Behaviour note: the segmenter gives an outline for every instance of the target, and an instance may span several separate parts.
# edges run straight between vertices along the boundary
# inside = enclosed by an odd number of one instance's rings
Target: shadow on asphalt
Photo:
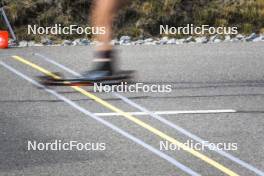
[[[0,142],[1,146],[0,153],[1,158],[0,163],[0,171],[11,171],[24,169],[28,167],[41,166],[51,166],[55,164],[70,163],[77,162],[105,160],[108,158],[103,152],[96,152],[78,151],[78,152],[74,151],[27,151],[27,141],[33,141],[35,140],[39,142],[53,142],[57,139],[61,139],[61,136],[53,136],[41,133],[37,128],[38,127],[31,126],[24,122],[20,121],[15,118],[10,118],[10,114],[9,116],[8,113],[0,113],[0,130],[1,128],[0,137]],[[62,142],[68,142],[72,139],[62,139]],[[21,118],[26,118],[28,117],[18,117]]]

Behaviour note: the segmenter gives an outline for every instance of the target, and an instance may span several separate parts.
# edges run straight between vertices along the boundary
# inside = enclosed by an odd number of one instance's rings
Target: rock
[[[68,40],[64,40],[62,43],[62,46],[68,46],[72,45],[72,41]]]
[[[235,37],[236,38],[233,38],[229,41],[234,42],[239,42],[243,40],[240,40]]]
[[[260,35],[260,36],[252,40],[253,42],[257,42],[264,41],[264,36],[262,35]]]
[[[218,36],[216,35],[212,35],[214,36],[211,36],[209,40],[210,42],[214,42],[215,40],[215,38],[216,40]]]
[[[189,37],[184,40],[184,43],[188,43],[194,40],[192,36]]]
[[[178,39],[176,42],[176,44],[183,44],[185,41],[185,39]]]
[[[118,43],[121,45],[125,45],[129,43],[130,43],[130,41],[122,40]]]
[[[85,46],[86,46],[90,45],[91,41],[85,38],[84,38],[80,40],[80,45]]]
[[[222,42],[223,37],[219,35],[214,35],[210,37],[209,41],[212,43],[217,43]]]
[[[168,40],[167,44],[173,45],[177,43],[177,40],[173,38],[173,39]]]
[[[238,34],[235,38],[239,40],[244,40],[245,36],[241,35],[243,34]]]
[[[27,44],[28,48],[29,47],[35,46],[35,42],[33,41],[29,41]]]
[[[120,39],[120,44],[123,45],[127,44],[131,42],[131,37],[129,36],[122,36]]]
[[[146,43],[155,41],[151,38],[148,38],[143,41]]]
[[[156,42],[154,41],[152,42],[145,42],[144,45],[156,45]]]
[[[155,40],[154,42],[153,40],[154,45],[160,45],[160,41],[159,40]]]
[[[248,42],[252,41],[258,37],[260,36],[255,33],[252,33],[252,34],[244,39]]]
[[[41,40],[41,44],[46,45],[52,45],[53,43],[51,40],[46,37],[42,37]]]
[[[43,44],[39,43],[38,43],[33,46],[38,47],[45,46]]]
[[[23,40],[24,41],[20,41],[19,43],[19,47],[27,47],[28,46],[28,42]]]
[[[144,40],[138,40],[133,43],[136,45],[141,45],[145,43]]]
[[[163,45],[167,44],[168,40],[168,37],[163,37],[159,42],[159,44]]]
[[[75,39],[72,43],[73,46],[77,46],[81,44],[80,40],[81,42],[81,39]]]
[[[218,43],[222,42],[221,36],[219,35],[214,35],[210,37],[209,42],[212,43]]]
[[[226,35],[224,41],[227,42],[231,41],[231,36],[230,35]]]
[[[120,45],[131,45],[133,43],[129,42],[120,41]]]
[[[217,37],[214,41],[214,43],[218,43],[222,42],[222,40],[218,38]]]
[[[264,34],[261,34],[262,40],[263,42],[264,40]]]
[[[207,37],[199,37],[195,38],[196,43],[207,43],[208,41]]]
[[[131,37],[129,36],[123,36],[119,39],[122,40],[124,40],[122,41],[126,40],[130,41],[131,39]]]

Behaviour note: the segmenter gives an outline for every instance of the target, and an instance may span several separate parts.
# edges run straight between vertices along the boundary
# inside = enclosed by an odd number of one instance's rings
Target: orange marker
[[[8,32],[6,31],[0,31],[0,48],[4,49],[7,48],[8,48]]]

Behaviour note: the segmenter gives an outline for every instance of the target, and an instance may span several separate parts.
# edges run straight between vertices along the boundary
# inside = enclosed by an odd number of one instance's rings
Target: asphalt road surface
[[[90,69],[93,55],[91,47],[38,47],[1,50],[0,57],[0,175],[34,175],[117,176],[146,176],[207,175],[211,176],[226,175],[264,175],[264,46],[264,43],[232,43],[210,44],[203,45],[193,44],[170,46],[124,46],[117,49],[121,59],[120,68],[137,70],[135,81],[150,85],[172,85],[172,91],[168,93],[147,93],[142,91],[135,93],[95,93],[92,87],[43,87],[36,82],[36,76],[47,74],[47,71],[63,73],[67,77],[72,77]],[[42,144],[56,142],[64,143],[76,142],[89,145],[89,150],[61,150],[41,149]],[[35,142],[41,147],[35,150],[28,148],[29,142]],[[204,143],[204,148],[199,151],[189,144],[200,144]],[[208,143],[219,144],[226,150],[218,150]],[[160,145],[166,143],[171,147],[166,149]]]

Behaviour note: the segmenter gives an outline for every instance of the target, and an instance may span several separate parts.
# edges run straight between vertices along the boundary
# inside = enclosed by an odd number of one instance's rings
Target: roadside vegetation
[[[259,33],[260,32],[264,33],[264,0],[136,0],[130,1],[128,0],[129,3],[120,12],[116,19],[115,26],[115,33],[116,37],[120,37],[122,35],[129,35],[133,37],[152,36],[159,36],[159,25],[184,26],[187,24],[193,24],[198,25],[207,24],[213,26],[237,26],[241,34],[249,34],[253,32]],[[92,0],[76,0],[72,1],[66,0],[6,0],[5,3],[6,4],[5,9],[19,39],[22,40],[40,40],[40,36],[27,35],[27,24],[36,24],[40,26],[51,26],[57,23],[66,26],[72,24],[76,24],[82,26],[86,26],[91,22],[88,15],[91,8]],[[64,39],[72,39],[78,37],[91,37],[89,36],[49,36],[57,40]],[[1,26],[0,27],[3,28],[2,20],[0,18]]]

